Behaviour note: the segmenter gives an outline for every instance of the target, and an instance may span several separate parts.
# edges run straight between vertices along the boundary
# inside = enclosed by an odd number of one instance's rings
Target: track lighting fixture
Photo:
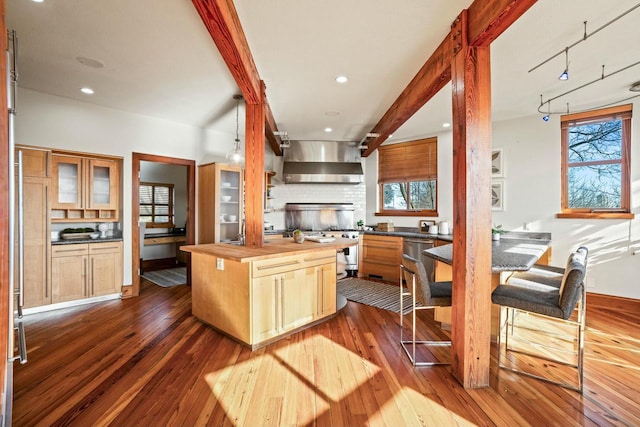
[[[568,67],[569,65],[568,55],[569,47],[565,48],[565,68],[561,75],[557,78],[560,80],[561,80],[565,81],[569,79]]]
[[[376,138],[380,136],[380,134],[378,133],[367,133],[362,139],[359,143],[358,148],[361,149],[368,149],[368,147],[366,144],[366,140],[369,138]]]

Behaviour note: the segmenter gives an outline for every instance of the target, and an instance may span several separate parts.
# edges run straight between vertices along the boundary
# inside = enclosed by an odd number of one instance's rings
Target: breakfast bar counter
[[[192,283],[192,313],[202,321],[230,337],[254,349],[265,345],[305,328],[325,320],[336,313],[336,250],[358,244],[357,240],[337,238],[331,242],[321,243],[306,240],[302,243],[296,243],[291,239],[284,239],[267,242],[261,249],[223,243],[185,246],[180,249],[191,253]]]

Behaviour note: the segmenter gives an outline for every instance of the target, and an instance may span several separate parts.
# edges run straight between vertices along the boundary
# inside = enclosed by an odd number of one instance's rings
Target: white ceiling
[[[7,0],[7,28],[16,30],[19,38],[19,86],[95,104],[234,134],[235,130],[234,93],[240,93],[190,0],[46,0],[41,4],[26,0]],[[235,0],[235,4],[259,72],[267,87],[267,96],[279,129],[287,131],[291,139],[360,140],[377,122],[446,35],[453,19],[472,0],[346,0]],[[537,114],[541,94],[547,99],[600,77],[604,63],[606,74],[640,60],[640,51],[635,44],[640,40],[640,8],[570,50],[570,81],[562,82],[556,78],[564,68],[564,53],[532,73],[529,69],[583,37],[583,21],[588,21],[588,34],[637,4],[639,0],[540,0],[492,45],[493,119],[499,120]],[[640,80],[640,65],[552,102],[551,110],[564,112],[568,101],[572,110],[595,107],[635,95],[627,90],[632,83]],[[393,140],[424,136],[439,132],[452,115],[449,85],[395,133]],[[101,61],[105,67],[94,68],[78,63],[78,55]],[[85,85],[94,88],[95,94],[87,97],[78,90]],[[333,79],[344,73],[350,82],[340,85]],[[333,127],[333,132],[325,134],[324,127]]]

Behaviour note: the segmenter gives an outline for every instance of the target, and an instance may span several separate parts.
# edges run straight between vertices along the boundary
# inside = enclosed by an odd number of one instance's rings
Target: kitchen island
[[[290,239],[280,239],[266,242],[262,248],[253,248],[225,243],[184,246],[180,249],[191,253],[192,281],[192,313],[205,323],[253,349],[263,346],[304,328],[325,320],[336,313],[336,251],[357,244],[357,240],[337,238],[331,242],[319,243],[306,240],[300,244]]]

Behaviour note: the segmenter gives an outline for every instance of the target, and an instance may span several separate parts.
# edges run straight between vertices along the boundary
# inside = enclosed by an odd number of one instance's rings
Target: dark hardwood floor
[[[498,425],[503,426],[640,425],[640,312],[637,305],[594,303],[588,308],[584,395],[497,368],[493,359],[490,388],[465,391],[449,373],[449,367],[413,368],[397,343],[398,314],[351,302],[333,319],[261,349],[251,352],[191,317],[190,287],[161,288],[143,280],[141,296],[27,316],[26,321],[29,363],[15,367],[14,426],[85,426],[94,425],[139,426],[259,425],[396,426]],[[434,327],[428,317],[420,327]]]

